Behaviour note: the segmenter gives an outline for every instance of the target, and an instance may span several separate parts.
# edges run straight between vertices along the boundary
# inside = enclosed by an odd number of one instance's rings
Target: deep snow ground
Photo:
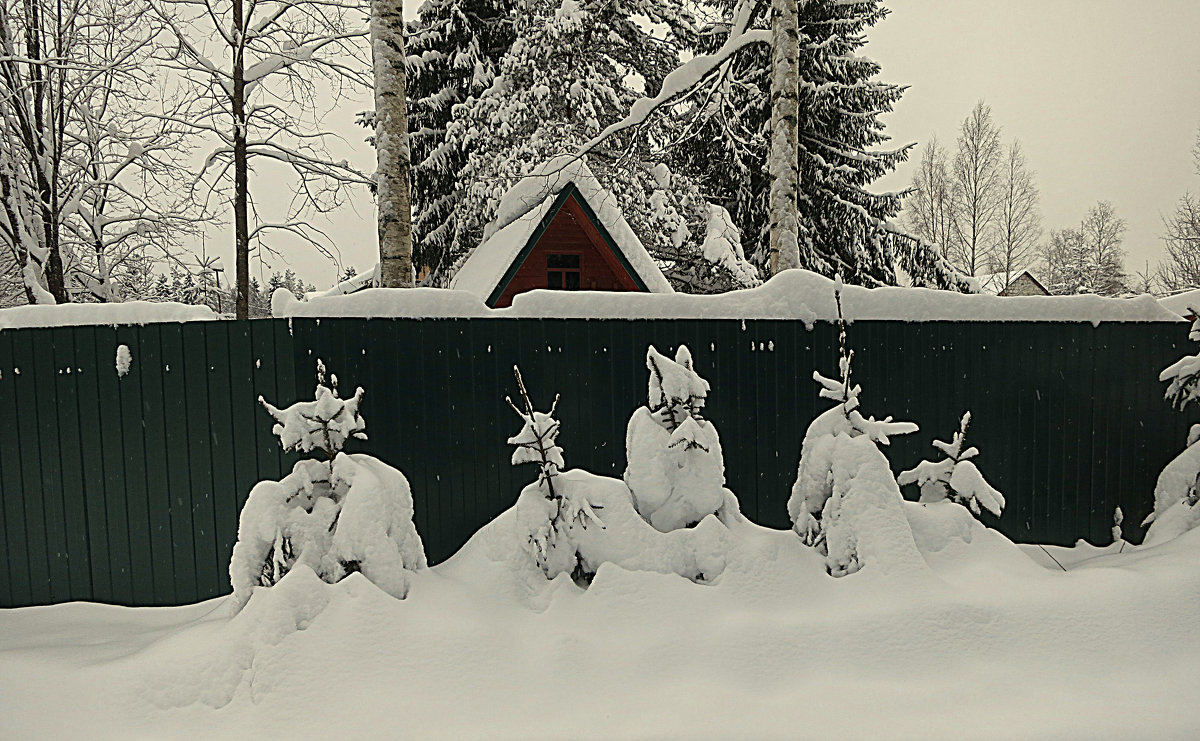
[[[253,738],[308,739],[430,738],[933,739],[1186,739],[1200,735],[1200,625],[1200,530],[1153,548],[1058,550],[1069,571],[1045,567],[1000,536],[973,523],[968,544],[945,529],[919,535],[929,570],[885,575],[870,569],[835,580],[795,535],[741,524],[725,571],[713,586],[604,564],[587,592],[564,578],[541,584],[513,564],[512,518],[506,514],[484,529],[453,560],[417,575],[407,600],[395,601],[357,574],[332,587],[299,568],[271,590],[258,590],[245,609],[231,620],[227,598],[186,607],[129,609],[84,603],[0,611],[0,738]]]

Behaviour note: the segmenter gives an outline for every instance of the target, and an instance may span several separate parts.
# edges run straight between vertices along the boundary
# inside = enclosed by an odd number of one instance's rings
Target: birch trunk
[[[380,262],[378,280],[381,287],[411,287],[413,282],[410,188],[410,155],[406,103],[406,84],[403,43],[403,0],[372,0],[371,28],[376,116],[378,235]]]
[[[769,213],[770,223],[769,246],[771,275],[799,266],[799,227],[797,209],[800,178],[798,165],[799,71],[799,3],[805,0],[772,0],[771,142],[768,169],[771,184],[769,194]]]

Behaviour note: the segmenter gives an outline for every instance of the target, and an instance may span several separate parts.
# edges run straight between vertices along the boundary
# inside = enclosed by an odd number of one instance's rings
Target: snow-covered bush
[[[1154,494],[1155,501],[1154,510],[1142,524],[1150,526],[1143,543],[1148,544],[1164,542],[1200,525],[1200,453],[1200,425],[1193,425],[1189,432],[1185,449],[1163,469],[1157,481]],[[1159,380],[1170,383],[1164,397],[1180,411],[1190,404],[1200,401],[1200,354],[1182,358],[1161,372]],[[1188,338],[1200,343],[1200,318],[1192,324]]]
[[[577,529],[605,527],[582,491],[564,484],[559,474],[565,466],[562,449],[556,443],[560,425],[553,415],[558,403],[557,395],[548,413],[535,411],[518,368],[513,367],[524,408],[518,408],[508,396],[506,401],[522,420],[523,426],[518,434],[508,439],[509,444],[516,446],[512,456],[512,464],[535,463],[539,468],[539,477],[533,489],[537,496],[527,496],[523,491],[520,502],[521,523],[528,532],[528,546],[535,562],[549,578],[565,572],[577,580],[584,578],[572,533]]]
[[[954,433],[951,443],[935,440],[931,444],[946,456],[942,461],[922,461],[913,469],[902,472],[898,478],[898,483],[902,486],[917,483],[920,488],[920,503],[931,503],[948,499],[969,508],[975,515],[979,515],[982,507],[999,517],[1005,504],[1004,496],[987,482],[971,460],[980,452],[974,447],[964,448],[967,432],[971,419],[969,410],[962,417],[959,430]]]
[[[297,462],[291,473],[279,481],[261,481],[252,489],[240,517],[238,538],[229,568],[237,608],[247,603],[256,586],[270,587],[298,565],[308,566],[325,582],[335,583],[351,573],[359,572],[385,592],[402,599],[408,592],[410,572],[427,566],[422,543],[413,523],[413,501],[408,481],[401,472],[368,455],[341,452],[348,437],[365,439],[365,422],[358,411],[364,393],[360,387],[351,399],[339,399],[335,379],[326,387],[324,365],[318,359],[318,383],[314,401],[298,402],[281,410],[259,398],[276,423],[273,430],[285,449],[322,450],[327,460],[304,459]]]
[[[522,490],[515,508],[516,527],[526,553],[549,580],[566,573],[578,584],[587,585],[601,565],[608,562],[628,569],[680,575],[698,583],[709,581],[723,572],[731,538],[726,526],[714,516],[697,518],[697,526],[663,533],[653,527],[636,508],[634,497],[623,481],[576,470],[565,470],[562,450],[556,443],[560,423],[553,417],[557,401],[546,414],[533,409],[519,372],[514,368],[524,408],[509,402],[523,422],[521,430],[507,441],[515,447],[512,464],[533,463],[539,467],[539,479]],[[704,434],[696,421],[692,422],[700,432],[679,438],[693,443]],[[725,510],[736,514],[736,501],[728,494],[732,505]]]
[[[887,460],[874,445],[889,444],[890,435],[914,433],[918,428],[912,422],[893,422],[890,416],[881,420],[861,415],[859,400],[861,387],[851,382],[853,352],[846,347],[845,322],[839,320],[840,380],[828,379],[815,370],[812,377],[821,385],[820,397],[836,401],[835,405],[816,417],[810,425],[803,440],[797,476],[788,504],[788,512],[796,532],[806,544],[814,547],[827,556],[827,567],[832,575],[842,575],[854,572],[864,563],[864,553],[859,547],[865,528],[877,532],[888,531],[888,522],[907,534],[907,543],[913,542],[900,505],[902,498]],[[840,279],[835,285],[835,296],[840,314]]]
[[[673,361],[649,346],[645,363],[649,371],[648,403],[634,412],[629,421],[626,434],[627,468],[623,477],[632,494],[634,506],[644,519],[659,531],[665,532],[695,525],[709,514],[721,516],[738,511],[736,499],[724,486],[724,465],[720,441],[715,426],[701,415],[710,385],[694,371],[691,352],[681,344]]]

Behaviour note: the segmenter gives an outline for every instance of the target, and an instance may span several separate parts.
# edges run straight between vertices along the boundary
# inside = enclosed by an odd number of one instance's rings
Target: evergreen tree
[[[692,44],[695,34],[692,16],[680,0],[565,0],[527,0],[515,24],[516,39],[501,61],[493,84],[482,94],[457,109],[448,131],[448,142],[467,155],[461,177],[460,201],[455,204],[454,259],[481,243],[485,226],[494,218],[501,198],[515,183],[560,155],[571,154],[610,123],[622,118],[637,99],[656,93],[665,76],[680,64],[679,50]],[[650,154],[653,142],[615,137],[589,156],[588,166],[615,197],[627,221],[679,291],[706,292],[757,283],[753,274],[729,268],[727,261],[706,259],[700,245],[710,224],[708,204],[693,179],[676,174]],[[434,277],[435,282],[449,277],[453,269]]]
[[[909,147],[887,150],[875,149],[889,140],[878,117],[890,111],[903,92],[903,87],[877,81],[880,65],[857,53],[866,42],[865,32],[888,14],[880,0],[847,3],[834,0],[812,0],[800,7],[800,105],[799,140],[801,245],[800,266],[828,276],[840,273],[847,282],[869,286],[895,284],[899,267],[918,285],[965,290],[967,286],[934,250],[889,222],[901,209],[899,193],[872,194],[868,185],[906,160]],[[768,264],[767,169],[770,111],[770,49],[758,44],[741,50],[712,96],[695,96],[692,109],[678,112],[690,127],[671,152],[678,169],[698,179],[704,192],[721,200],[741,228],[750,260],[761,269]],[[724,41],[724,27],[718,26],[702,36],[701,51],[712,51]],[[765,29],[771,21],[764,3],[753,25]]]
[[[413,260],[418,276],[442,267],[455,233],[455,212],[460,195],[458,185],[468,152],[461,142],[449,141],[446,134],[456,106],[484,93],[493,81],[499,61],[513,43],[516,0],[430,0],[421,6],[417,20],[409,25],[407,45],[407,93],[412,166]]]

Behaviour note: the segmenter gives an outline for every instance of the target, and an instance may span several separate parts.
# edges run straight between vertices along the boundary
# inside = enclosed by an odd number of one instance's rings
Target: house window
[[[580,264],[580,254],[549,254],[547,258],[547,286],[551,289],[579,290],[580,286],[581,269]]]

